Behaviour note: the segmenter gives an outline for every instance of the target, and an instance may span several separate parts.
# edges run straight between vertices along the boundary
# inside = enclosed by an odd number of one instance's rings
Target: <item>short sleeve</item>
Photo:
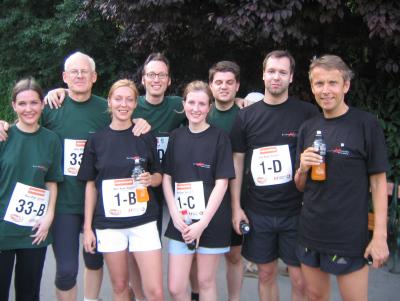
[[[243,129],[243,122],[242,111],[237,114],[237,115],[234,121],[231,131],[230,135],[232,146],[232,151],[234,152],[245,153],[247,147],[245,131]]]
[[[63,180],[63,175],[61,167],[62,155],[62,149],[61,144],[57,136],[54,133],[51,145],[52,153],[53,159],[52,157],[52,162],[46,174],[45,181],[48,182],[62,182]]]
[[[384,134],[382,129],[376,117],[371,115],[371,118],[368,119],[368,123],[364,125],[365,131],[365,135],[367,151],[367,165],[368,173],[371,174],[379,173],[387,171],[389,166],[388,161]]]
[[[97,171],[95,166],[97,158],[96,157],[95,149],[94,144],[95,146],[94,140],[92,135],[87,141],[86,145],[85,146],[81,164],[79,170],[78,174],[77,176],[78,180],[85,181],[94,181],[97,175]]]
[[[216,164],[215,179],[222,179],[226,178],[230,179],[235,177],[235,173],[233,163],[233,158],[232,149],[229,137],[226,133],[221,130],[221,134],[219,136],[219,140],[217,146]]]

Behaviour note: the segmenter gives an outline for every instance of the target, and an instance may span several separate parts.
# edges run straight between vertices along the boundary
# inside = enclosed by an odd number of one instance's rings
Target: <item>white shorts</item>
[[[96,229],[97,243],[97,250],[100,252],[116,252],[125,250],[129,247],[129,252],[144,251],[149,251],[161,249],[161,244],[157,227],[156,220],[142,225],[129,228],[117,229]]]

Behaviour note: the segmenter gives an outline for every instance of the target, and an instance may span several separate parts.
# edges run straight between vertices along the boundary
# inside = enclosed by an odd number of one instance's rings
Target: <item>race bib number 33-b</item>
[[[81,140],[65,139],[64,142],[64,175],[71,176],[77,176],[80,166],[84,149],[86,142],[86,140]]]
[[[271,146],[254,149],[251,162],[251,171],[254,182],[256,186],[266,186],[286,183],[292,180],[292,164],[288,145],[279,145],[275,146]]]
[[[124,178],[122,179],[111,179],[102,181],[102,191],[104,212],[106,217],[127,217],[138,216],[142,215],[146,212],[147,208],[147,202],[149,199],[145,200],[141,200],[137,191],[146,187],[140,186],[135,182],[133,178]]]
[[[193,182],[179,183],[175,183],[175,202],[177,207],[179,211],[186,209],[189,215],[192,219],[201,219],[204,213],[205,209],[205,203],[203,181],[195,181]]]
[[[46,214],[48,205],[49,197],[49,191],[27,185],[17,182],[11,197],[4,219],[5,220],[21,226],[34,226],[39,219]]]

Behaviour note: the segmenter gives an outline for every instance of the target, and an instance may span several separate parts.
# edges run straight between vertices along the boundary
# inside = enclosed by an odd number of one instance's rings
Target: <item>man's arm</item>
[[[44,103],[47,104],[52,110],[53,108],[57,109],[61,107],[63,102],[68,94],[68,89],[61,88],[57,88],[57,89],[50,90],[44,98]]]
[[[233,160],[235,172],[235,178],[231,180],[229,184],[231,196],[232,218],[232,223],[235,230],[238,234],[241,234],[240,229],[240,222],[243,220],[249,223],[248,219],[243,210],[240,203],[241,189],[243,178],[244,165],[245,157],[245,153],[241,153],[233,152]]]
[[[5,141],[8,137],[7,132],[9,128],[9,126],[8,122],[1,120],[0,121],[0,141]]]
[[[370,182],[371,190],[374,212],[374,228],[373,235],[372,239],[366,249],[364,255],[365,258],[372,257],[373,261],[373,267],[377,268],[382,266],[384,262],[388,259],[389,253],[387,242],[387,210],[388,206],[387,197],[387,188],[386,173],[379,173],[370,175]]]

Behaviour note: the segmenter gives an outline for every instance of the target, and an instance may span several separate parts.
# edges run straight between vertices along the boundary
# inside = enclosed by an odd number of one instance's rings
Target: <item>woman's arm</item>
[[[92,224],[94,212],[97,200],[97,190],[95,186],[95,181],[87,181],[85,191],[85,195],[84,218],[84,228],[83,226],[84,234],[84,247],[87,252],[93,253],[96,245],[96,238],[94,233],[92,229]]]
[[[183,235],[184,240],[188,242],[192,241],[196,239],[198,240],[206,227],[207,227],[220,205],[226,192],[228,185],[228,179],[217,179],[214,187],[210,195],[203,217],[196,223],[190,225]]]
[[[183,219],[177,208],[172,187],[172,180],[170,175],[166,174],[164,174],[162,178],[162,184],[164,195],[169,211],[171,217],[173,221],[175,228],[181,232],[182,233],[185,231],[188,226],[184,223]]]
[[[37,230],[35,234],[30,236],[34,238],[32,244],[36,244],[38,245],[45,240],[48,234],[49,229],[52,223],[54,218],[55,208],[57,196],[57,182],[46,182],[45,184],[47,189],[50,193],[49,197],[49,201],[46,214],[33,226],[32,230]]]

